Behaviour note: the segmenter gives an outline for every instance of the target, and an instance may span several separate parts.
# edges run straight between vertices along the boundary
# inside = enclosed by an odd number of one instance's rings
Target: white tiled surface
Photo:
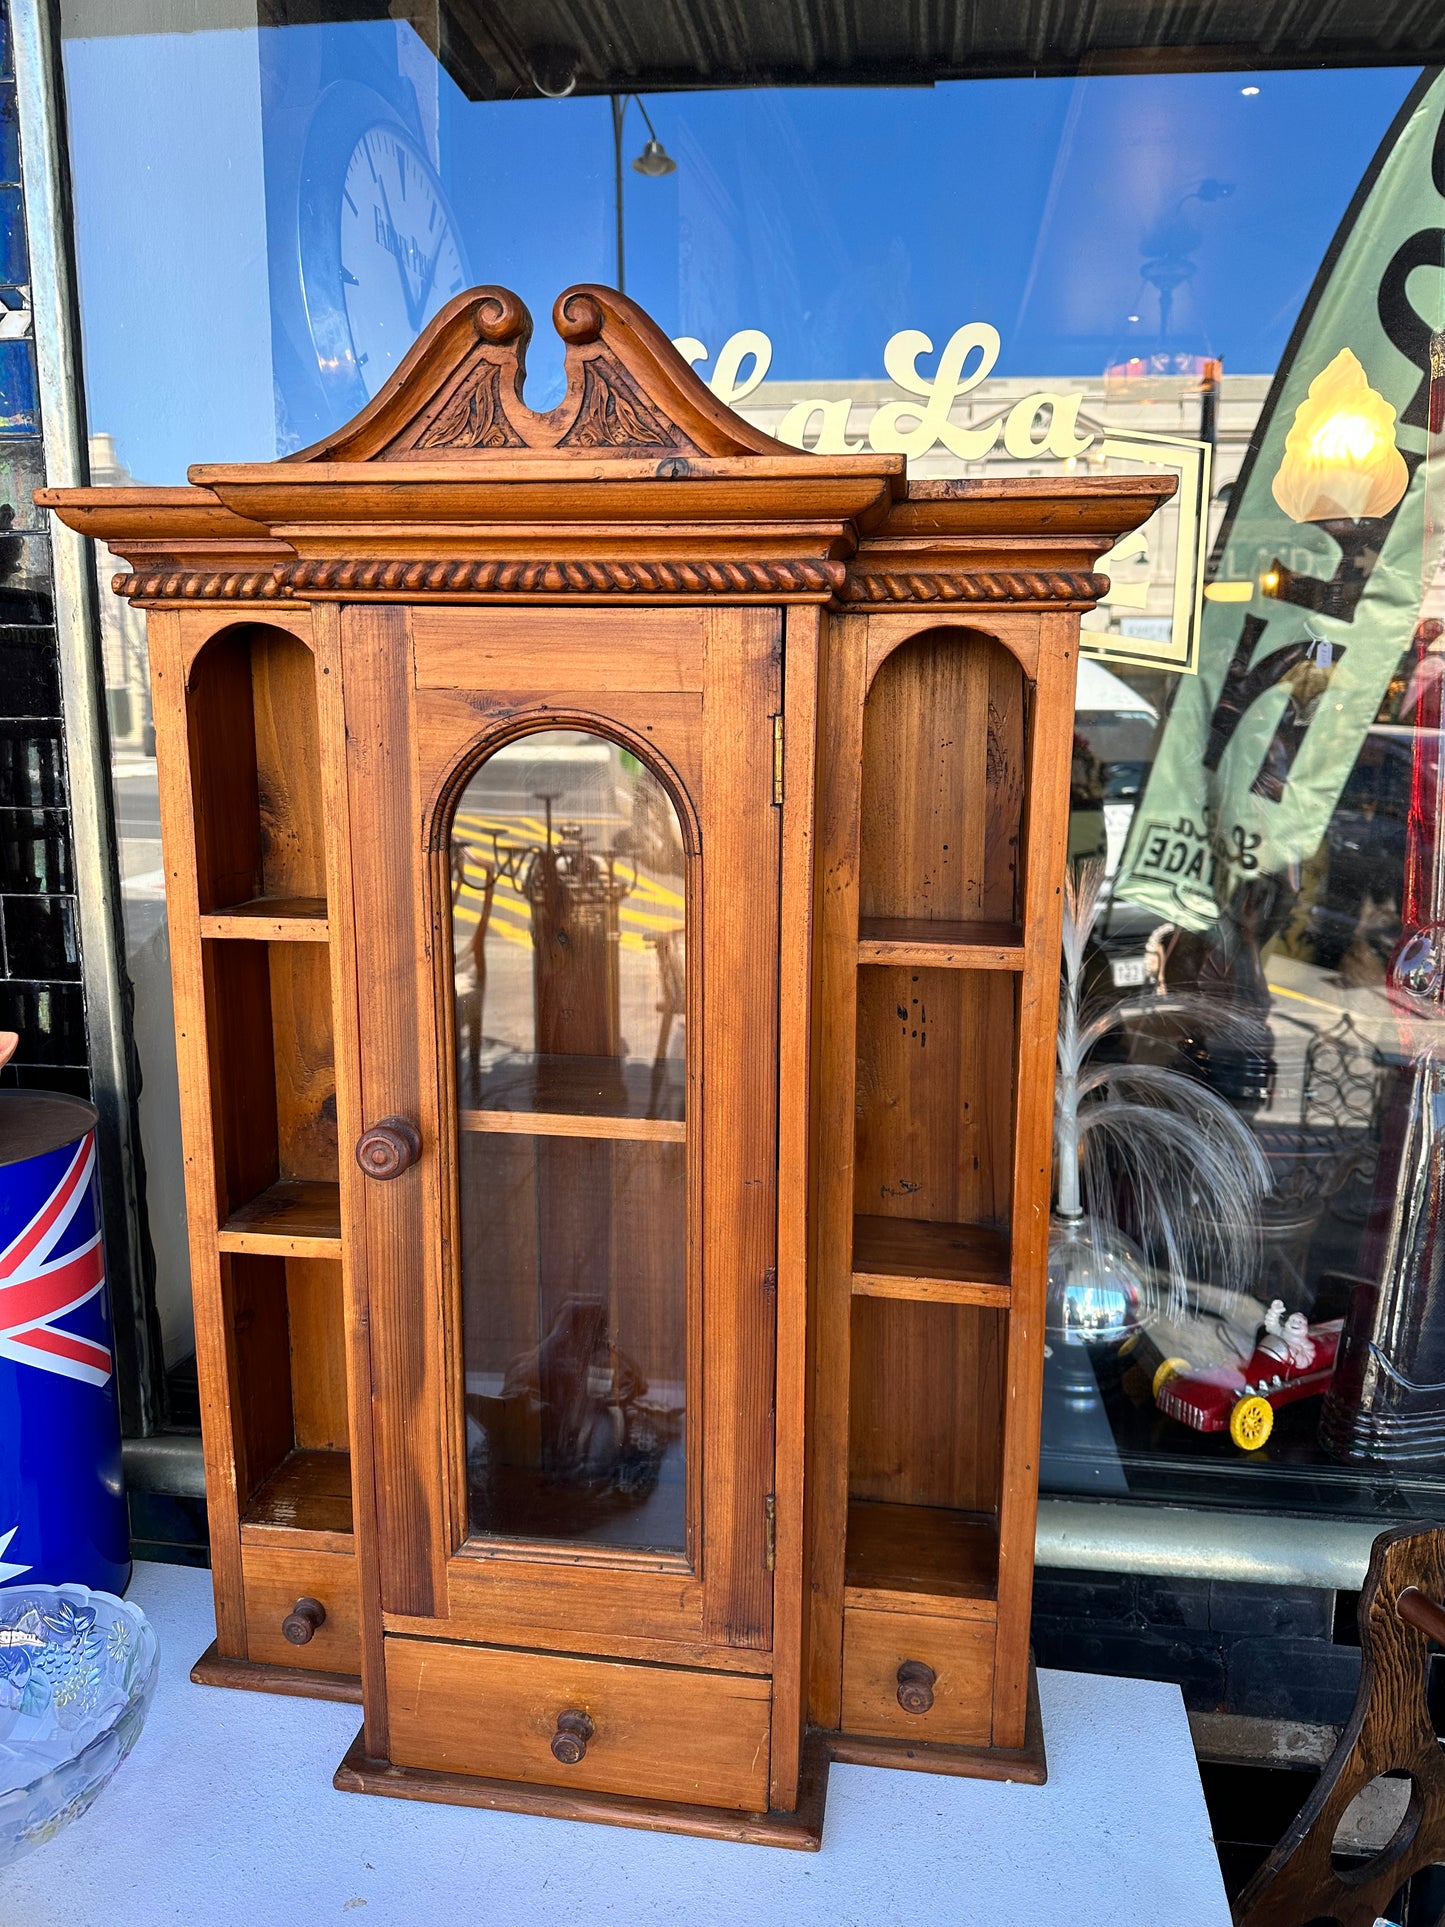
[[[130,1594],[159,1628],[163,1677],[139,1746],[88,1816],[0,1875],[0,1927],[534,1927],[671,1927],[1044,1927],[1067,1920],[1071,1927],[1230,1927],[1181,1697],[1174,1686],[1060,1673],[1039,1675],[1051,1780],[1041,1789],[841,1765],[832,1767],[823,1848],[817,1855],[337,1793],[330,1776],[359,1726],[358,1708],[190,1685],[187,1668],[214,1637],[208,1574],[169,1566],[139,1565]]]

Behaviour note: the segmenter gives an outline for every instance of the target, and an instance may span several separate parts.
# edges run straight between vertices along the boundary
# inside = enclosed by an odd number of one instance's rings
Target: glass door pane
[[[684,1434],[687,1306],[686,1035],[686,859],[678,815],[663,785],[633,753],[595,733],[552,730],[526,736],[499,749],[473,775],[457,807],[451,845],[469,1524],[474,1535],[555,1539],[678,1551],[685,1549]]]

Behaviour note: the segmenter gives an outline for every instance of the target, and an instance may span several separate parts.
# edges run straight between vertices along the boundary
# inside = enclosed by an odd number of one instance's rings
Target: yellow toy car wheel
[[[1151,1390],[1156,1401],[1162,1389],[1168,1382],[1188,1369],[1188,1361],[1181,1357],[1167,1357],[1157,1367],[1153,1376]]]
[[[1273,1409],[1267,1400],[1258,1396],[1249,1396],[1240,1400],[1232,1411],[1229,1428],[1231,1439],[1237,1447],[1249,1451],[1258,1450],[1266,1443],[1272,1431],[1274,1419]]]

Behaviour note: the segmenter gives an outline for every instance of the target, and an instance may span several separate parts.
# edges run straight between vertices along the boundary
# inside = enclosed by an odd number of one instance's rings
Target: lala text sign
[[[1432,342],[1445,317],[1445,77],[1427,76],[1411,93],[1344,218],[1288,346],[1221,532],[1204,610],[1199,675],[1179,687],[1123,859],[1116,892],[1190,929],[1205,930],[1251,878],[1286,875],[1315,852],[1412,635],[1436,557],[1424,549]]]
[[[1145,639],[1086,629],[1080,638],[1085,652],[1107,659],[1188,673],[1196,666],[1211,451],[1206,443],[1185,437],[1132,431],[1117,434],[1083,421],[1084,392],[1040,387],[968,423],[954,420],[955,405],[986,383],[998,360],[1002,338],[991,324],[976,320],[956,329],[939,351],[936,370],[931,376],[919,363],[935,351],[929,336],[911,328],[894,333],[883,349],[886,374],[903,395],[876,405],[865,428],[853,429],[854,398],[804,397],[791,402],[774,431],[782,442],[824,454],[863,452],[904,453],[912,463],[939,448],[962,463],[979,463],[999,450],[1014,460],[1168,468],[1179,476],[1172,564],[1173,594],[1165,637]],[[724,404],[740,410],[762,385],[772,362],[772,342],[761,330],[745,329],[730,335],[716,355],[708,385]],[[1163,509],[1097,564],[1104,575],[1121,564],[1146,562],[1166,536]],[[1147,580],[1115,583],[1103,602],[1143,610],[1148,590]],[[674,345],[693,364],[708,360],[707,346],[695,337],[679,337]]]

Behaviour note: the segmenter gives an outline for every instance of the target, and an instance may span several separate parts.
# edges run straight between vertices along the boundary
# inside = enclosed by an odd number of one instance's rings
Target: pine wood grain
[[[388,1638],[386,1648],[392,1760],[401,1765],[519,1780],[595,1792],[622,1792],[754,1812],[766,1812],[771,1682],[755,1676],[662,1669],[543,1653],[450,1645],[445,1642]],[[583,1759],[573,1766],[559,1764],[549,1749],[561,1713],[573,1709],[586,1713],[595,1728]]]
[[[1024,968],[1025,955],[1019,926],[1008,923],[917,917],[861,917],[857,962],[925,969],[992,969],[1016,971]]]
[[[246,1543],[242,1552],[245,1592],[248,1658],[253,1662],[294,1668],[306,1673],[357,1675],[360,1667],[360,1636],[355,1562],[348,1554],[320,1551],[300,1552]],[[307,1643],[298,1646],[284,1638],[281,1621],[306,1597],[319,1601],[326,1617]]]
[[[1008,1399],[1004,1415],[999,1564],[999,1615],[993,1741],[1002,1748],[1023,1746],[1028,1715],[1028,1650],[1038,1478],[1048,1237],[1052,1172],[1055,1059],[1060,974],[1062,890],[1067,848],[1069,796],[1066,770],[1071,756],[1079,633],[1073,618],[1051,615],[1039,618],[1038,671],[1028,752],[1027,850],[1023,882],[1023,923],[1029,934],[1029,957],[1018,988],[1017,1107],[1013,1157],[1011,1219],[1011,1303],[1007,1342]]]
[[[300,1450],[343,1453],[350,1450],[344,1309],[341,1265],[333,1261],[292,1257],[286,1261],[287,1313],[295,1443]]]
[[[199,876],[203,860],[207,874],[235,872],[229,894],[249,894],[255,887],[255,865],[248,854],[226,847],[220,822],[198,823],[192,791],[193,767],[186,670],[197,629],[195,619],[158,611],[147,620],[152,702],[156,729],[159,802],[166,881],[189,1250],[218,1645],[222,1654],[244,1660],[246,1648],[239,1537],[238,1450],[244,1449],[234,1417],[232,1344],[215,1228],[224,1209],[212,1116],[212,1084],[207,1039],[205,968],[197,914],[203,898]],[[209,627],[225,620],[208,613]]]
[[[325,943],[328,938],[327,909],[325,899],[318,897],[259,896],[200,917],[200,928],[202,936],[265,942],[292,942]]]
[[[844,1732],[948,1744],[983,1745],[991,1739],[994,1631],[993,1622],[944,1616],[882,1612],[851,1606],[845,1609],[842,1722]],[[898,1668],[909,1660],[925,1664],[935,1673],[932,1707],[919,1715],[905,1711],[898,1701]]]
[[[629,1794],[586,1793],[509,1781],[402,1768],[367,1755],[360,1733],[338,1768],[333,1783],[339,1790],[426,1801],[440,1801],[481,1810],[514,1812],[561,1819],[805,1851],[817,1851],[821,1844],[830,1749],[820,1735],[811,1735],[806,1745],[794,1809],[754,1815],[678,1801],[653,1800]]]
[[[782,706],[784,734],[780,877],[778,1077],[779,1105],[774,1477],[775,1509],[775,1561],[773,1599],[774,1686],[770,1802],[775,1809],[789,1809],[797,1799],[807,1718],[805,1525],[807,1424],[810,1390],[808,1370],[808,1214],[813,1003],[814,793],[817,772],[818,680],[822,617],[817,610],[794,608],[785,617]]]
[[[354,1146],[364,1129],[360,1061],[360,1007],[356,960],[356,907],[354,903],[340,613],[333,604],[313,609],[312,630],[316,653],[318,722],[327,859],[326,887],[332,930],[328,953],[331,970],[339,1164],[338,1203],[343,1242],[342,1287],[348,1418],[352,1471],[352,1519],[360,1636],[360,1665],[366,1742],[379,1754],[387,1747],[381,1588],[377,1537],[371,1355],[364,1193],[369,1183],[346,1148]]]
[[[966,1305],[855,1297],[852,1302],[849,1423],[849,1491],[854,1497],[991,1514],[999,1504],[1005,1328],[1009,1313]]]
[[[1008,1238],[990,1226],[936,1223],[886,1216],[860,1215],[855,1217],[851,1292],[857,1295],[1007,1307],[1010,1298]]]
[[[278,629],[251,632],[252,695],[254,714],[255,775],[264,894],[300,898],[325,898],[326,860],[315,667],[311,649]]]
[[[781,823],[773,804],[772,720],[782,701],[780,614],[776,611],[716,609],[707,616],[704,677],[703,1060],[707,1097],[702,1129],[706,1177],[703,1191],[705,1506],[703,1557],[708,1635],[739,1647],[771,1644],[773,1579],[766,1560],[764,1496],[773,1492],[777,1230],[778,886]]]
[[[217,1234],[218,1249],[295,1258],[334,1258],[341,1255],[341,1235],[338,1189],[335,1182],[280,1180],[234,1209]]]
[[[904,642],[880,665],[868,693],[865,717],[859,917],[977,921],[1013,925],[1019,920],[1019,880],[1024,772],[1025,684],[1018,662],[998,645],[957,626],[939,627]]]
[[[684,1143],[687,1137],[684,1120],[587,1114],[466,1109],[458,1112],[459,1129],[470,1132],[587,1138],[616,1141],[642,1141]]]
[[[1048,1118],[1073,655],[1097,557],[1171,490],[1162,477],[905,484],[900,457],[798,455],[728,415],[637,309],[600,288],[564,298],[568,390],[561,409],[536,417],[518,395],[525,315],[506,290],[473,293],[448,306],[359,419],[296,460],[205,469],[188,489],[43,491],[43,500],[133,562],[126,592],[153,610],[152,656],[219,1645],[197,1675],[294,1691],[307,1668],[247,1659],[245,1561],[334,1559],[354,1573],[365,1736],[339,1784],[815,1845],[826,1762],[799,1743],[805,1707],[851,1756],[964,1771],[1042,1773],[1027,1658],[1048,1181]],[[448,897],[448,810],[479,757],[528,727],[599,729],[663,773],[688,846],[687,1119],[577,1120],[590,1106],[457,1104]],[[626,1170],[657,1220],[683,1169],[688,1223],[686,1286],[629,1332],[652,1371],[687,1332],[687,1547],[668,1555],[468,1540],[465,1351],[458,1182],[522,1156],[558,1178],[520,1243],[616,1273],[582,1248],[583,1192]],[[610,1755],[627,1792],[559,1793],[517,1774],[535,1735],[505,1732],[477,1778],[378,1764],[409,1715],[386,1679],[386,1627],[550,1646],[538,1630],[612,1649],[610,1660],[535,1652],[497,1660],[515,1708],[538,1681],[624,1678],[612,1707],[646,1712],[649,1733]],[[991,1745],[879,1736],[897,1709],[880,1655],[935,1621],[954,1717],[982,1732],[995,1512],[998,1629]],[[422,1161],[386,1186],[362,1177],[351,1153],[365,1126],[396,1113],[419,1129]],[[650,1727],[662,1687],[713,1709],[712,1747]],[[800,1804],[797,1821],[712,1805],[700,1775],[738,1772],[727,1799]],[[465,447],[485,397],[489,379],[512,447]],[[784,710],[783,810],[772,808],[772,717]],[[413,1730],[434,1743],[458,1714],[446,1692]],[[312,1691],[353,1690],[313,1657]],[[646,1798],[660,1760],[677,1781]],[[777,658],[787,608],[786,703]],[[655,1257],[637,1246],[643,1298]],[[763,1520],[775,1503],[776,1572]]]
[[[358,929],[357,969],[365,984],[358,1067],[365,1124],[397,1114],[423,1126],[423,1145],[435,1144],[435,1118],[423,1119],[419,1023],[421,976],[412,893],[418,870],[418,839],[414,830],[408,693],[412,678],[408,620],[401,609],[358,606],[344,610],[341,629],[347,756],[347,795],[354,904],[365,907]],[[356,1194],[362,1210],[372,1383],[384,1389],[372,1401],[378,1572],[384,1607],[425,1615],[442,1604],[448,1540],[438,1371],[441,1324],[434,1301],[417,1306],[414,1287],[419,1263],[434,1246],[436,1217],[428,1217],[422,1170],[415,1167],[390,1183],[369,1182]]]
[[[282,942],[268,946],[270,1019],[275,1057],[277,1160],[281,1178],[325,1182],[336,1185],[339,1159],[329,957],[324,946]]]
[[[835,1730],[840,1719],[845,1535],[848,1497],[848,1407],[855,1112],[859,819],[868,616],[828,616],[819,679],[820,754],[816,795],[815,997],[810,1204],[810,1432],[807,1455],[809,1604],[807,1693],[810,1719],[823,1730]]]
[[[250,1532],[305,1534],[334,1540],[347,1538],[352,1532],[352,1493],[349,1454],[345,1449],[289,1449],[264,1482],[255,1489],[247,1505],[242,1522],[243,1538]],[[350,1546],[338,1545],[321,1550],[351,1551]]]
[[[846,1592],[849,1602],[884,1609],[926,1610],[959,1609],[971,1616],[993,1617],[997,1577],[997,1525],[994,1517],[936,1506],[856,1500],[849,1505]]]
[[[519,657],[532,666],[545,661],[550,691],[595,689],[598,659],[586,621],[564,606],[516,610],[505,627],[478,623],[474,613],[455,608],[421,608],[413,617],[417,654],[417,687],[426,690],[496,691],[516,688]],[[642,608],[611,628],[607,656],[607,683],[611,692],[701,692],[704,684],[705,610]]]

